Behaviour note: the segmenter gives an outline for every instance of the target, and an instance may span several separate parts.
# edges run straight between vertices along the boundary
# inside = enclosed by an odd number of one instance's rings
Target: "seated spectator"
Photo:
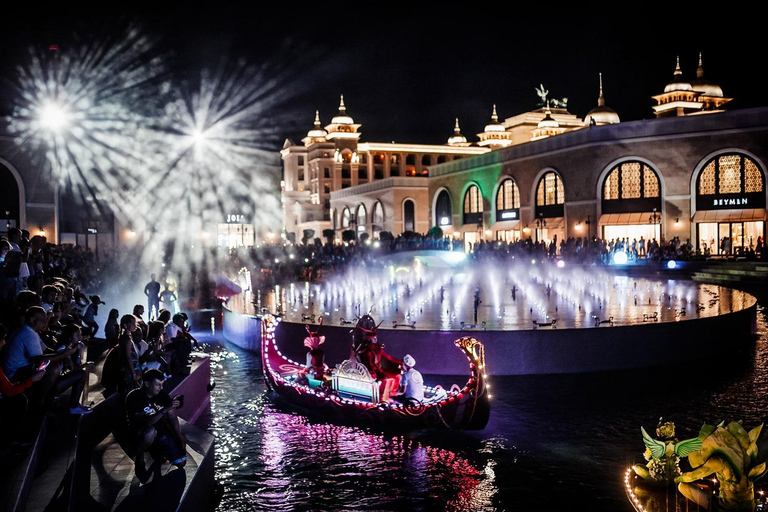
[[[14,381],[25,380],[30,377],[39,369],[46,369],[45,374],[40,381],[29,389],[30,405],[38,411],[46,409],[54,397],[60,395],[71,387],[70,403],[70,414],[87,414],[92,411],[88,407],[80,405],[80,398],[86,382],[87,374],[81,369],[61,374],[61,363],[83,347],[82,343],[70,345],[57,352],[47,350],[39,334],[47,324],[47,315],[41,306],[32,306],[25,312],[25,322],[9,338],[6,346],[0,355],[0,366],[8,379]]]
[[[172,464],[182,467],[186,464],[186,442],[181,432],[179,422],[175,412],[181,405],[180,398],[172,398],[163,390],[164,376],[159,370],[149,369],[146,373],[141,387],[129,392],[125,400],[125,406],[130,434],[136,442],[135,471],[137,476],[142,483],[146,482],[150,476],[146,470],[145,459],[145,454],[161,438],[170,439],[170,451],[166,455]]]
[[[31,386],[35,382],[41,380],[45,372],[44,370],[37,370],[27,379],[23,381],[15,382],[8,379],[0,367],[0,393],[5,397],[12,397],[21,393]],[[6,343],[6,338],[7,332],[4,326],[0,323],[0,352],[1,352]]]
[[[51,313],[53,310],[57,295],[58,295],[58,291],[56,287],[52,285],[46,285],[42,287],[41,300],[41,305],[46,312],[47,313]]]
[[[160,321],[153,321],[149,326],[147,339],[145,344],[146,348],[140,356],[140,360],[144,369],[159,369],[168,377],[171,372],[171,367],[169,362],[172,357],[172,349],[168,347],[168,341],[166,335],[166,326]]]
[[[78,350],[74,352],[70,358],[64,360],[62,371],[68,371],[83,366],[83,350],[86,346],[82,343],[83,338],[80,326],[73,324],[69,324],[64,326],[61,333],[57,338],[59,344],[56,350],[62,350],[70,346],[77,346]],[[89,367],[93,364],[86,363]]]

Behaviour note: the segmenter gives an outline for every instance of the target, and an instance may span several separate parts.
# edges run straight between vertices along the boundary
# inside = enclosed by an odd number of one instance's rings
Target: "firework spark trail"
[[[137,196],[134,216],[144,215],[143,224],[155,233],[154,247],[158,250],[169,243],[188,248],[200,243],[200,236],[212,236],[203,232],[204,226],[221,222],[228,213],[236,213],[251,221],[257,231],[274,230],[280,225],[280,204],[275,192],[279,178],[279,160],[276,154],[260,147],[276,137],[277,131],[273,125],[271,109],[285,97],[284,93],[277,93],[279,78],[265,80],[263,70],[239,63],[232,68],[222,65],[214,75],[204,70],[196,83],[178,88],[179,96],[166,105],[163,119],[155,129],[166,135],[161,139],[166,146],[163,151],[158,150],[155,154],[165,156],[153,164],[154,172],[148,173],[144,182],[145,189],[160,192]],[[156,212],[171,210],[175,215],[188,217],[183,223],[168,222],[168,215],[158,223]],[[202,252],[201,256],[206,260],[208,253]],[[182,252],[179,258],[189,257]],[[181,263],[174,254],[173,259]]]
[[[225,60],[213,73],[204,69],[196,79],[176,82],[168,67],[169,55],[158,53],[155,40],[146,37],[136,25],[128,25],[124,32],[104,30],[107,35],[77,38],[74,43],[54,52],[42,53],[31,50],[28,64],[18,67],[13,113],[7,123],[18,147],[26,152],[44,155],[60,190],[71,190],[75,196],[101,210],[104,204],[132,229],[144,231],[142,261],[154,267],[164,256],[169,246],[184,250],[172,258],[183,265],[222,256],[201,248],[206,238],[216,246],[215,234],[204,232],[231,214],[240,215],[259,232],[278,230],[281,224],[281,207],[278,195],[280,160],[274,149],[284,128],[275,112],[306,85],[292,85],[291,78],[302,66],[280,69],[268,63],[259,67]],[[61,125],[53,127],[41,114],[55,108]]]
[[[124,168],[130,165],[140,165],[142,161],[141,143],[148,135],[148,117],[131,108],[150,92],[139,86],[150,82],[158,77],[162,68],[162,59],[150,56],[153,42],[141,34],[137,28],[129,27],[125,37],[102,44],[93,41],[78,40],[66,49],[42,54],[31,49],[29,64],[18,67],[17,98],[13,114],[9,119],[9,131],[17,136],[17,145],[45,150],[55,177],[60,183],[70,180],[76,182],[84,180],[84,169]],[[57,114],[57,126],[51,126],[51,113]]]

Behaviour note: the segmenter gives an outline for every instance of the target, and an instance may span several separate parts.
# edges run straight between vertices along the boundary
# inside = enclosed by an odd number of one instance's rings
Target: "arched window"
[[[513,179],[505,179],[499,188],[496,200],[496,206],[498,210],[506,210],[515,209],[520,207],[519,200],[520,198],[518,188]]]
[[[509,220],[519,220],[520,197],[517,185],[513,179],[509,178],[503,180],[498,190],[496,198],[496,221]]]
[[[560,205],[564,203],[564,190],[562,182],[559,176],[553,170],[545,173],[541,179],[537,188],[536,201],[536,206],[545,206]]]
[[[360,204],[357,209],[356,216],[356,222],[358,226],[365,226],[366,224],[366,212],[365,208],[363,204]]]
[[[603,195],[603,200],[631,199],[646,198],[656,198],[660,196],[660,191],[659,180],[654,170],[644,163],[635,161],[631,162],[624,162],[618,165],[611,170],[606,177],[604,184]]]
[[[441,226],[448,226],[452,225],[452,209],[450,196],[447,190],[442,190],[438,195],[435,207],[435,220],[434,225]]]
[[[384,220],[384,212],[382,204],[380,202],[376,202],[374,206],[373,211],[372,221],[374,225],[379,227],[383,226]]]
[[[729,201],[739,199],[741,195],[747,200],[746,205],[752,207],[764,207],[765,176],[755,161],[748,157],[738,154],[721,154],[708,162],[700,173],[697,181],[696,192],[701,199],[710,196],[708,201],[697,202],[697,209],[706,208],[716,196]],[[759,204],[753,202],[759,200],[762,195],[762,200]]]
[[[349,208],[345,207],[343,211],[342,218],[342,228],[346,229],[350,227],[351,216]]]
[[[482,222],[483,204],[483,199],[479,187],[475,185],[471,185],[467,190],[464,197],[463,213],[464,215],[464,224],[478,224]]]
[[[403,204],[404,231],[415,231],[415,205],[413,201],[409,199],[406,199]]]
[[[553,171],[547,171],[542,177],[537,185],[535,209],[536,218],[558,218],[564,216],[564,189],[562,181],[559,175]]]
[[[603,184],[602,203],[602,209],[604,213],[618,213],[649,212],[655,209],[661,211],[661,190],[659,177],[653,168],[643,162],[635,161],[625,161],[615,166],[606,176]]]

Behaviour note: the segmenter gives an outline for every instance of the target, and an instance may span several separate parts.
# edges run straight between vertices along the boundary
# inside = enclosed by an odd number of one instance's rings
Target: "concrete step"
[[[188,441],[188,463],[181,471],[166,463],[157,466],[156,473],[147,485],[140,485],[133,472],[132,454],[122,448],[115,435],[125,430],[125,415],[118,394],[106,396],[100,382],[102,359],[89,377],[88,400],[94,404],[93,413],[83,416],[70,415],[65,408],[46,418],[48,428],[42,431],[40,445],[34,447],[25,461],[17,466],[17,481],[8,491],[18,499],[10,499],[6,511],[23,512],[66,510],[91,511],[114,510],[118,504],[129,510],[208,510],[204,505],[214,486],[213,436],[184,420],[184,415],[194,421],[209,402],[210,358],[198,353],[188,376],[174,377],[165,382],[170,394],[185,393],[185,407],[179,410],[182,429]],[[155,508],[159,501],[164,508]],[[65,395],[60,403],[67,404]]]

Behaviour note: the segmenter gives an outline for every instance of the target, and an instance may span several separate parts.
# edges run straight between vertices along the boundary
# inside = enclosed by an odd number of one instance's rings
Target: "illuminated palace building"
[[[282,202],[286,235],[297,242],[331,234],[340,242],[346,230],[375,240],[383,230],[396,236],[409,231],[423,234],[436,225],[448,236],[463,240],[467,251],[478,241],[515,241],[528,238],[548,243],[570,237],[598,237],[604,239],[687,240],[703,253],[722,254],[721,242],[728,238],[732,253],[738,254],[766,235],[766,162],[768,158],[768,108],[725,111],[728,101],[720,87],[705,80],[700,56],[696,79],[684,81],[678,60],[672,81],[654,98],[654,119],[625,122],[605,103],[601,76],[598,103],[583,119],[569,113],[565,102],[548,100],[542,86],[541,108],[500,121],[494,105],[491,120],[474,144],[460,133],[459,119],[445,145],[427,145],[361,142],[360,127],[348,113],[342,96],[338,114],[323,128],[316,112],[314,126],[299,145],[287,140],[281,152],[284,166]]]

